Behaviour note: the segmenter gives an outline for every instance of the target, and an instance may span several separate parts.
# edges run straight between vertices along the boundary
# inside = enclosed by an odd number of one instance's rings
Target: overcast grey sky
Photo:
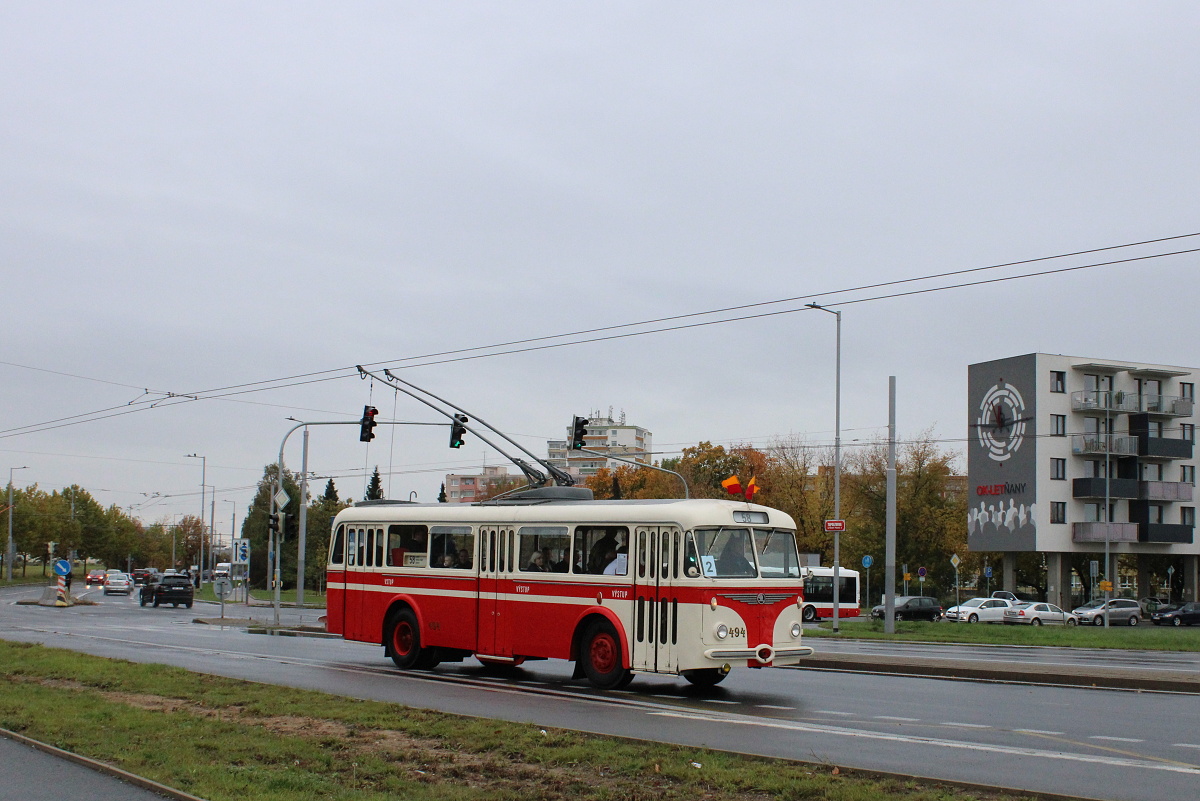
[[[66,427],[13,430],[172,393],[189,393],[369,363],[402,367],[404,358],[1200,231],[1197,132],[1200,128],[1200,11],[1194,3],[194,3],[1,2],[0,7],[0,430],[0,469],[29,464],[15,479],[53,490],[75,482],[149,520],[198,510],[199,465],[184,453],[206,454],[223,533],[235,503],[240,521],[264,464],[274,461],[288,418],[355,420],[369,401],[388,419],[435,421],[425,407],[353,377],[155,408]],[[833,438],[834,318],[818,311],[799,312],[700,328],[407,369],[406,377],[486,417],[541,454],[575,414],[614,406],[669,451],[702,440],[767,444],[775,437]],[[1033,279],[843,306],[844,438],[872,438],[886,425],[887,375],[898,376],[900,432],[965,437],[967,363],[1035,351],[1196,366],[1197,254]],[[389,496],[434,499],[442,474],[500,462],[471,436],[461,451],[448,450],[446,428],[384,428],[368,450],[349,426],[314,431],[309,467],[360,498],[363,468],[392,466]],[[1200,237],[1114,254],[1127,256],[1200,247]],[[299,437],[293,437],[287,463],[299,467]],[[822,297],[829,304],[879,291]],[[995,277],[1057,264],[993,271]]]

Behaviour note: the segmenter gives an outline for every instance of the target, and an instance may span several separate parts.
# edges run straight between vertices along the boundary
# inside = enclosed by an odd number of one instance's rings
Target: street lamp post
[[[12,564],[15,557],[13,530],[13,507],[14,503],[13,490],[13,474],[15,470],[24,469],[28,469],[28,466],[10,467],[10,479],[8,485],[8,531],[7,546],[5,554],[5,580],[12,580]]]
[[[205,529],[204,522],[206,491],[206,457],[194,453],[185,455],[185,458],[200,458],[202,461],[202,482],[201,484],[202,492],[200,504],[200,541],[199,568],[199,582],[198,586],[203,586],[204,546],[204,537]]]
[[[834,476],[834,518],[841,521],[840,506],[840,485],[841,473],[840,448],[841,346],[841,312],[829,309],[817,304],[811,303],[806,305],[811,308],[828,312],[836,316],[836,355],[835,378],[835,453]],[[832,625],[834,633],[839,632],[840,570],[840,533],[834,530],[833,599],[833,616]]]

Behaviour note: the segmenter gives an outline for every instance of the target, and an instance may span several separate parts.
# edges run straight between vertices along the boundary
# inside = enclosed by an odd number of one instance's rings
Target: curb
[[[58,757],[121,780],[133,785],[178,801],[206,801],[205,799],[128,772],[111,765],[61,749],[0,727],[0,736],[27,745],[45,753]]]
[[[847,672],[871,673],[928,678],[943,678],[1038,685],[1053,685],[1121,690],[1193,694],[1200,694],[1200,677],[1192,674],[1156,677],[1149,677],[1136,672],[1107,670],[1093,674],[1059,671],[1046,671],[1034,672],[1027,670],[969,666],[947,662],[933,664],[917,661],[903,661],[894,658],[846,657],[817,654],[790,668]]]

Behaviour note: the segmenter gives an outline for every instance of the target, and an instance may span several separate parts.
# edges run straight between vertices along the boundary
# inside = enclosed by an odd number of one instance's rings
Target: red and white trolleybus
[[[468,505],[362,502],[339,513],[334,521],[328,563],[327,629],[350,640],[380,643],[399,669],[425,668],[474,656],[484,663],[516,664],[533,659],[573,659],[579,676],[604,689],[624,687],[637,672],[681,675],[696,685],[715,685],[735,666],[756,668],[796,664],[813,650],[801,644],[802,578],[791,517],[778,510],[750,503],[721,500],[649,500],[593,501],[589,489],[556,487],[531,490],[500,501]]]

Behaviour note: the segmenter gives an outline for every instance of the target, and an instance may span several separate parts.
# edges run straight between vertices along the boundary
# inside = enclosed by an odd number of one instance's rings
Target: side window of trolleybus
[[[749,530],[744,528],[727,528],[697,529],[695,533],[695,539],[698,550],[701,569],[704,576],[715,578],[749,578],[757,576],[754,558],[754,549]]]
[[[754,529],[754,540],[762,578],[800,578],[799,559],[793,532],[767,529]]]
[[[345,526],[338,526],[331,543],[330,563],[336,565],[341,565],[344,561],[344,548]]]
[[[570,541],[567,526],[524,526],[519,529],[519,547],[517,566],[519,570],[530,572],[567,572],[570,564]]]
[[[349,528],[347,534],[347,566],[356,566],[356,541],[357,535],[355,529]]]
[[[425,567],[428,563],[428,528],[423,525],[397,525],[387,527],[387,565],[398,567]]]
[[[469,526],[431,526],[430,531],[430,566],[436,568],[467,569],[472,568],[475,538],[473,529]]]
[[[629,529],[624,526],[578,526],[575,531],[573,565],[572,572],[577,574],[608,575],[627,575],[628,570],[630,538]]]

